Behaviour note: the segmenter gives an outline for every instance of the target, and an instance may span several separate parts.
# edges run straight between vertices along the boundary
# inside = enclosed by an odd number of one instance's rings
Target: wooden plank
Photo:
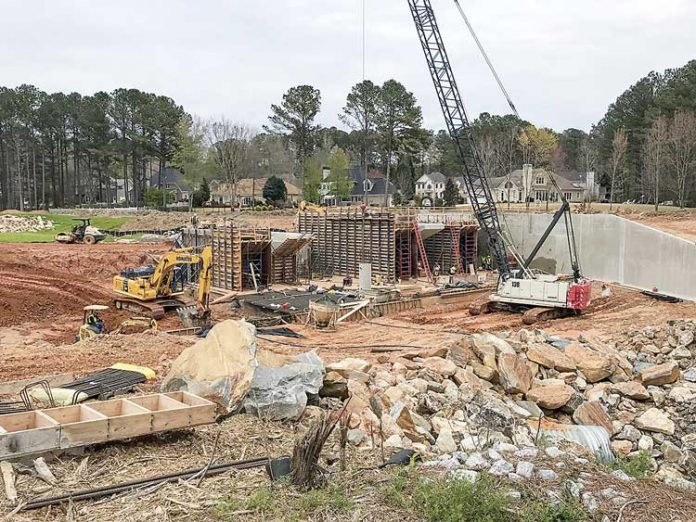
[[[9,501],[14,505],[17,501],[17,492],[15,486],[15,473],[12,464],[8,462],[4,461],[0,463],[0,470],[2,474],[4,485],[5,493]]]
[[[189,413],[189,426],[196,426],[205,424],[209,424],[215,419],[217,407],[215,403],[189,393],[184,391],[171,392],[164,395],[186,405]]]
[[[90,407],[108,417],[107,428],[107,438],[110,440],[116,440],[138,436],[152,432],[152,420],[153,416],[152,412],[145,408],[126,399],[117,399],[109,401],[90,403]]]
[[[160,394],[149,396],[131,398],[130,401],[152,411],[152,432],[166,431],[190,426],[189,425],[189,417],[186,405],[169,397]]]
[[[0,416],[0,460],[97,443],[135,437],[157,432],[214,423],[216,415],[216,404],[186,392],[174,392],[169,394],[157,394],[57,408]]]
[[[43,413],[60,424],[60,448],[64,449],[72,447],[108,441],[108,420],[106,416],[83,404],[79,405],[43,410]]]

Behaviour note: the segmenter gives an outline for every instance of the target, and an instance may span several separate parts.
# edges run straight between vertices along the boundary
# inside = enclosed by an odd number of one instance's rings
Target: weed
[[[410,484],[409,469],[400,469],[392,478],[388,485],[383,492],[385,501],[392,506],[403,509],[409,507],[410,498],[406,495],[406,491]]]
[[[617,470],[621,470],[631,477],[641,480],[647,478],[651,471],[651,456],[649,452],[645,451],[641,451],[639,454],[631,458],[618,457],[608,466],[612,471]]]
[[[250,511],[266,515],[278,515],[281,511],[281,507],[278,496],[268,488],[263,488],[257,490],[248,497],[244,499],[233,497],[228,497],[222,501],[216,506],[215,511],[216,516],[223,520],[231,519],[236,516],[235,513],[242,511]]]
[[[541,501],[534,501],[523,508],[520,512],[519,518],[520,522],[582,522],[587,520],[587,515],[575,499],[563,499],[560,503],[553,505],[549,503]]]
[[[318,510],[325,510],[333,512],[342,512],[351,510],[353,507],[353,502],[342,489],[335,485],[331,485],[321,489],[311,490],[298,498],[293,503],[293,508],[301,514],[311,519],[311,515]]]
[[[426,520],[432,522],[510,522],[514,520],[512,512],[508,509],[510,501],[505,491],[488,475],[481,474],[478,480],[473,484],[466,480],[459,479],[451,480],[420,480],[415,484],[412,497],[412,506]]]
[[[353,509],[354,503],[339,486],[333,485],[322,489],[312,490],[300,495],[291,492],[290,486],[279,484],[274,488],[260,488],[246,498],[228,497],[215,506],[214,515],[221,520],[231,520],[236,519],[239,512],[251,512],[271,520],[280,519],[289,521],[318,519],[317,512],[332,513],[346,512]]]

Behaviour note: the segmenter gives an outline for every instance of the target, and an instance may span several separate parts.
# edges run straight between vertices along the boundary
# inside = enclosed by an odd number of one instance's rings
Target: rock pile
[[[514,335],[498,336],[486,333],[470,335],[446,349],[421,350],[390,357],[382,355],[377,366],[361,360],[352,359],[329,365],[320,395],[340,399],[350,397],[351,429],[349,439],[355,444],[413,448],[426,455],[466,452],[469,471],[479,471],[476,457],[471,455],[493,444],[515,444],[518,448],[534,446],[542,427],[544,435],[567,431],[573,424],[599,426],[612,438],[611,448],[618,456],[635,456],[641,451],[649,453],[658,477],[670,483],[691,488],[696,486],[688,477],[696,477],[696,407],[691,399],[696,397],[696,368],[690,368],[696,349],[694,321],[676,321],[663,328],[650,328],[622,335],[612,344],[590,343],[581,336],[575,340],[557,338],[540,331],[521,330]],[[513,473],[506,465],[500,464],[495,473]]]
[[[0,215],[0,233],[6,233],[29,232],[52,229],[54,228],[54,223],[51,221],[40,216],[28,217],[23,217],[11,215]]]

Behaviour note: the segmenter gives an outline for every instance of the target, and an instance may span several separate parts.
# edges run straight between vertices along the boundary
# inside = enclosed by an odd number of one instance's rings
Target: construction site
[[[573,479],[578,459],[589,478],[577,500],[611,516],[634,496],[653,499],[632,509],[651,520],[673,520],[691,506],[688,495],[671,510],[652,503],[689,490],[692,415],[688,398],[696,392],[691,380],[696,310],[688,273],[682,272],[680,288],[662,293],[677,278],[649,268],[666,264],[666,249],[684,249],[682,256],[694,255],[695,243],[640,223],[641,216],[575,215],[575,232],[584,272],[595,271],[589,307],[562,317],[539,317],[531,327],[520,309],[502,309],[474,315],[498,288],[498,271],[487,266],[490,251],[473,213],[462,211],[363,209],[281,212],[272,216],[199,214],[186,217],[154,213],[129,218],[123,229],[171,230],[151,239],[91,245],[0,244],[2,300],[0,437],[7,509],[19,520],[126,516],[135,520],[161,515],[193,520],[214,519],[227,500],[230,469],[250,492],[269,487],[265,463],[292,454],[296,437],[283,434],[312,428],[325,411],[339,423],[322,450],[340,457],[332,466],[379,467],[390,454],[405,449],[450,470],[451,451],[463,452],[461,468],[468,473],[518,473],[530,465],[551,479],[528,478],[525,496],[539,487],[560,487]],[[153,281],[171,254],[175,275],[166,279],[168,302],[176,297],[184,308],[207,307],[204,324],[167,308],[130,309],[113,276]],[[641,452],[650,439],[658,478],[634,483],[606,469],[605,459]],[[528,255],[544,231],[527,220],[553,221],[549,214],[521,214],[506,217],[521,255]],[[614,256],[594,263],[586,227],[597,242],[610,217],[630,233]],[[646,236],[664,242],[659,254],[644,254],[641,263],[649,271],[602,276]],[[566,279],[573,273],[561,230],[547,237],[538,259]],[[362,472],[357,490],[378,502],[383,492],[373,481],[395,480],[391,471]],[[536,453],[534,438],[540,428],[558,449],[540,461],[503,452]],[[104,330],[84,337],[86,309],[96,305]],[[465,417],[446,404],[466,393]],[[583,432],[572,428],[606,431],[605,442]],[[322,517],[351,518],[335,506]],[[623,504],[602,496],[609,483]],[[205,302],[197,304],[200,287],[207,287]],[[369,510],[378,521],[384,504]],[[375,412],[375,397],[388,409]],[[328,481],[347,480],[340,471]]]
[[[458,173],[416,172],[413,155],[392,171],[392,155],[415,146],[408,131],[392,128],[386,147],[385,174],[372,167],[365,143],[351,158],[335,144],[323,163],[308,158],[285,120],[300,120],[286,106],[301,91],[315,97],[318,113],[321,95],[307,84],[290,90],[269,120],[285,142],[260,135],[248,139],[286,159],[297,151],[294,176],[304,175],[302,189],[276,175],[271,160],[252,159],[265,177],[221,175],[191,191],[183,174],[175,180],[167,161],[190,167],[193,150],[209,138],[202,171],[242,160],[227,150],[245,139],[249,129],[211,125],[213,137],[195,134],[199,121],[173,106],[171,136],[152,123],[174,100],[122,90],[94,95],[89,115],[109,104],[109,116],[76,129],[87,116],[58,118],[44,136],[15,130],[28,108],[6,127],[0,110],[1,200],[0,250],[0,517],[20,521],[294,521],[559,522],[695,521],[696,515],[696,212],[689,207],[685,180],[676,192],[679,205],[660,203],[658,148],[640,167],[654,175],[655,204],[616,202],[618,161],[631,151],[621,128],[614,137],[609,197],[602,203],[590,168],[576,183],[534,170],[528,141],[521,172],[536,176],[534,198],[528,184],[494,176],[489,148],[467,113],[430,0],[409,0],[408,7],[447,132],[422,134],[444,146]],[[516,119],[520,115],[458,1],[454,3]],[[151,102],[140,125],[122,123],[142,100]],[[414,192],[392,189],[390,177],[409,177]],[[366,128],[344,133],[346,142],[369,129],[368,115],[358,112]],[[440,195],[422,193],[430,179],[442,185]],[[94,138],[100,127],[113,124],[115,131],[104,139]],[[81,184],[80,162],[97,177]],[[675,113],[669,138],[688,117]],[[102,167],[124,177],[104,181]],[[399,91],[392,79],[379,92]],[[257,180],[262,180],[263,205],[257,199]],[[421,108],[411,114],[421,128]],[[525,194],[510,202],[512,188]],[[529,128],[512,136],[522,142]],[[661,137],[659,124],[648,139]],[[21,155],[20,140],[31,140]]]

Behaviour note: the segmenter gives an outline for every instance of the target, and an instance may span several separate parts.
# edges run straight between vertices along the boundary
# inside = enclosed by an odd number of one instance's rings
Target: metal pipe
[[[264,466],[269,461],[266,457],[242,461],[213,465],[206,470],[206,467],[144,479],[136,480],[114,485],[91,489],[49,498],[37,499],[28,503],[19,510],[26,511],[59,504],[70,501],[93,499],[101,498],[125,491],[163,483],[176,481],[180,479],[186,480],[199,475],[203,477],[220,474],[232,469],[241,470]]]

